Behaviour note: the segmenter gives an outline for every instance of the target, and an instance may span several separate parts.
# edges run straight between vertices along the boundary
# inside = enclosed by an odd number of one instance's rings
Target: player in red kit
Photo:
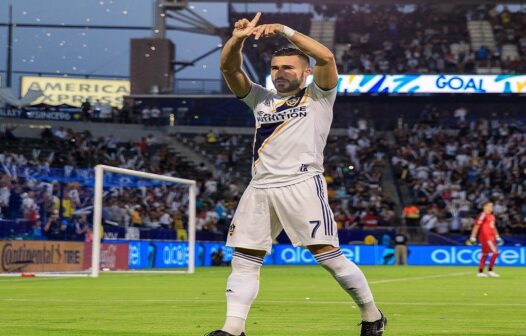
[[[482,247],[482,252],[479,264],[479,271],[477,275],[479,277],[499,277],[499,275],[492,270],[499,254],[497,247],[502,241],[497,231],[495,223],[495,217],[493,214],[493,202],[486,202],[483,206],[483,211],[477,218],[470,237],[469,241],[471,244],[476,243],[477,237]],[[488,255],[491,253],[490,263],[488,268],[488,272],[484,274],[484,269]]]

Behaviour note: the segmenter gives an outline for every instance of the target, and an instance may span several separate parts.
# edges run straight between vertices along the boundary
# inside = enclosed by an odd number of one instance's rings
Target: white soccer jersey
[[[256,121],[256,129],[254,141],[253,156],[252,178],[251,185],[257,188],[279,187],[297,183],[315,175],[323,173],[323,153],[333,116],[333,107],[336,97],[336,88],[327,91],[320,88],[313,82],[294,96],[281,97],[274,92],[266,89],[259,85],[252,83],[251,89],[248,95],[242,99],[253,111]]]

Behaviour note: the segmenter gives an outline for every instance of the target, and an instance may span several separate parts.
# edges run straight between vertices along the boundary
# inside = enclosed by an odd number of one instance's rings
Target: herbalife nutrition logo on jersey
[[[300,107],[295,107],[274,113],[274,114],[270,113],[266,113],[263,111],[258,111],[256,119],[259,123],[273,123],[291,119],[299,118],[303,118],[307,116],[307,110],[306,106],[298,106]]]

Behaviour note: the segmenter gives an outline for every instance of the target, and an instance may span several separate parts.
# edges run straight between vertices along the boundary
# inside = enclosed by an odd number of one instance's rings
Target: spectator
[[[161,110],[156,106],[154,106],[150,111],[150,124],[153,126],[159,126],[160,119],[161,115]]]
[[[60,220],[58,211],[54,210],[47,222],[44,228],[44,233],[45,237],[49,240],[64,240],[65,238],[66,224]]]
[[[224,259],[224,254],[222,248],[218,248],[214,253],[213,251],[211,258],[212,262],[212,266],[226,266],[226,264],[223,259]]]
[[[151,111],[149,107],[148,106],[144,106],[141,111],[142,124],[146,127],[150,126],[151,122]]]
[[[81,107],[82,117],[84,121],[89,121],[91,118],[92,108],[90,103],[88,99],[87,99],[82,103]]]
[[[94,120],[99,120],[101,116],[103,106],[102,105],[100,101],[100,100],[97,99],[93,107],[92,118]]]
[[[394,238],[395,250],[395,264],[398,265],[407,265],[407,261],[408,253],[407,247],[408,237],[407,237],[405,229],[399,228],[401,229],[398,229],[396,234]]]
[[[66,130],[62,127],[58,127],[60,128],[53,133],[56,138],[63,140],[67,138],[67,134]]]
[[[410,226],[417,227],[420,219],[420,211],[416,205],[409,205],[405,207],[404,208],[402,213],[403,215],[404,220],[405,219],[407,227],[408,226]]]

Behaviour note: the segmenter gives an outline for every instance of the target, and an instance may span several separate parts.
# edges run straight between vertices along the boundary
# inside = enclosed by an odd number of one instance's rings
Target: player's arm
[[[503,239],[501,238],[496,225],[495,223],[494,227],[495,239],[498,245],[503,245],[504,243]]]
[[[242,69],[243,58],[242,54],[242,50],[245,39],[251,35],[254,30],[261,15],[259,11],[251,21],[244,19],[238,20],[235,24],[232,36],[225,44],[222,50],[220,58],[220,67],[222,74],[230,89],[237,97],[244,97],[250,92],[251,82],[246,74]]]
[[[477,242],[476,241],[476,238],[482,224],[484,216],[483,215],[479,215],[476,220],[473,228],[471,233],[469,241],[473,243]]]
[[[470,241],[475,242],[476,240],[477,235],[480,228],[480,224],[475,224],[472,230],[470,237]]]
[[[50,216],[47,221],[45,226],[44,229],[45,232],[49,231],[51,225],[52,217]]]
[[[281,24],[267,24],[258,26],[254,33],[257,40],[260,36],[269,37],[279,35],[285,36],[291,42],[299,49],[316,61],[313,71],[314,79],[315,82],[321,89],[328,90],[332,89],[337,86],[338,78],[337,68],[334,55],[329,49],[319,42],[308,36],[294,30]]]

